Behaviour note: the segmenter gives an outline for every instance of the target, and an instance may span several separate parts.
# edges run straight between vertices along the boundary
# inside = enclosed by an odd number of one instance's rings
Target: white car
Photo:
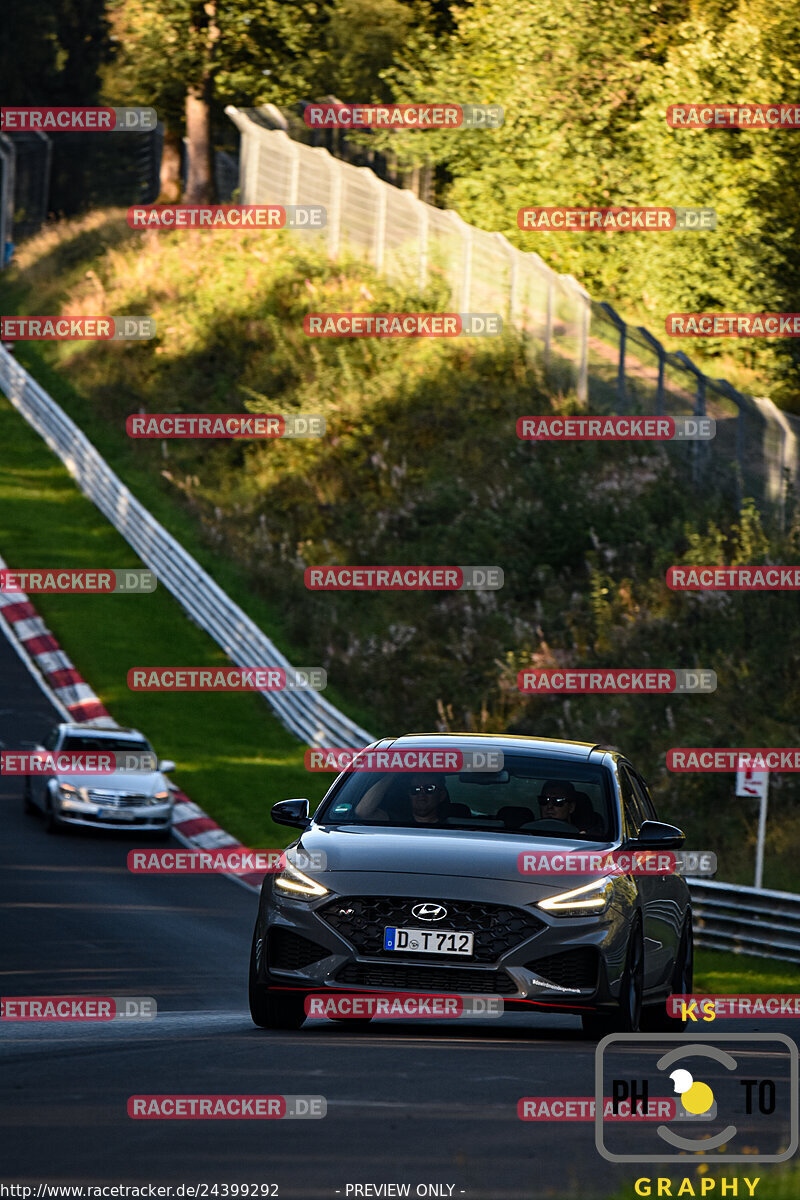
[[[112,829],[133,829],[150,832],[163,838],[170,837],[174,804],[172,786],[164,776],[175,768],[175,763],[168,760],[158,761],[152,747],[142,733],[134,729],[113,727],[97,722],[58,723],[35,751],[57,755],[62,752],[77,753],[147,754],[152,758],[153,770],[116,770],[109,774],[78,774],[70,772],[26,775],[23,796],[26,813],[40,808],[45,814],[47,831],[53,833],[67,825]]]

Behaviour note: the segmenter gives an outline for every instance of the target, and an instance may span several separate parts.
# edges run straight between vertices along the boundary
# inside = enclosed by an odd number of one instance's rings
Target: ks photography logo
[[[715,1035],[695,1043],[682,1034],[610,1034],[598,1043],[595,1059],[595,1139],[597,1151],[610,1162],[642,1163],[679,1161],[696,1163],[759,1162],[782,1162],[792,1157],[798,1149],[798,1050],[796,1044],[784,1034],[750,1033]],[[649,1103],[671,1095],[676,1100],[675,1117],[668,1122],[614,1122],[615,1105],[628,1104],[648,1110]],[[612,1095],[612,1118],[606,1118],[601,1097]],[[665,1044],[674,1046],[665,1053]]]

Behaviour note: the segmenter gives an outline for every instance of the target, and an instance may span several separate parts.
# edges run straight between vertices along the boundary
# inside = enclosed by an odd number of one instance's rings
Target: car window
[[[431,773],[430,780],[438,779],[441,786],[441,803],[430,822],[442,827],[491,833],[562,837],[577,836],[592,841],[608,841],[614,834],[616,820],[608,770],[593,764],[506,754],[504,771],[495,778],[487,777],[481,783],[475,773],[444,772],[438,777]],[[409,773],[389,772],[352,772],[322,806],[315,818],[323,824],[379,824],[399,826],[418,826],[409,789],[413,782]],[[559,820],[554,812],[544,812],[541,802],[545,792],[555,793],[562,785],[571,796],[567,801],[569,820]],[[429,782],[425,772],[414,776],[415,781]]]
[[[635,790],[631,772],[624,764],[620,764],[619,771],[625,820],[629,836],[636,837],[643,822],[646,818],[641,806],[640,799]]]
[[[63,751],[78,752],[123,752],[127,751],[140,753],[152,750],[148,741],[100,735],[95,736],[71,734],[66,737],[61,748]]]
[[[641,806],[647,820],[658,820],[657,813],[649,789],[639,773],[634,771],[632,774],[634,785],[638,790]]]

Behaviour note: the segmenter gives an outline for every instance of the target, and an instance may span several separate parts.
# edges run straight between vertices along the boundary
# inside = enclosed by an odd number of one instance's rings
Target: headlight
[[[156,793],[149,798],[149,803],[153,804],[160,803],[166,803],[169,799],[169,790],[163,790],[163,791]]]
[[[64,798],[68,798],[79,797],[80,794],[78,789],[72,785],[65,783],[58,784],[59,791]]]
[[[538,907],[561,916],[570,916],[595,915],[605,911],[609,904],[613,893],[613,877],[606,877],[566,892],[555,895],[539,902]]]
[[[274,883],[276,888],[297,898],[311,898],[323,896],[329,894],[329,890],[318,883],[287,861],[284,871],[275,877]]]

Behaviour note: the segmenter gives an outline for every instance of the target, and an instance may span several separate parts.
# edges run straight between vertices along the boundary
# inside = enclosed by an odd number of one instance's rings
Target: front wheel
[[[644,986],[644,953],[641,926],[637,921],[628,944],[626,965],[622,980],[618,1011],[612,1018],[612,1024],[615,1032],[639,1032]]]
[[[253,1022],[261,1028],[280,1029],[299,1029],[306,1019],[303,997],[291,992],[276,991],[259,980],[264,946],[263,939],[258,937],[258,922],[254,931],[251,949],[248,987],[250,1012]]]
[[[45,819],[45,830],[47,834],[59,834],[63,832],[63,827],[56,817],[52,796],[48,794],[46,802]]]
[[[690,995],[693,987],[693,932],[691,916],[689,915],[683,929],[671,979],[671,995]],[[646,1008],[642,1012],[641,1029],[650,1032],[682,1032],[686,1027],[687,1022],[685,1018],[673,1018],[668,1014],[665,1003]]]

